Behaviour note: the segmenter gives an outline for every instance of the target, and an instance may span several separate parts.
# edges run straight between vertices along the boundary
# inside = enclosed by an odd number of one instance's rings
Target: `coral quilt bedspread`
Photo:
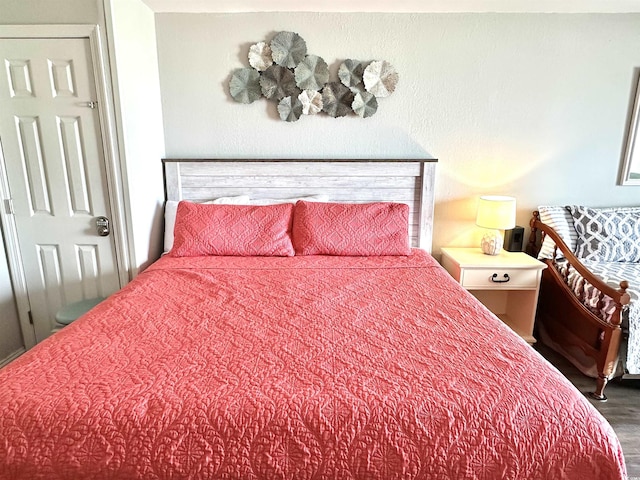
[[[615,433],[599,413],[551,366],[464,290],[427,254],[415,249],[410,257],[332,257],[250,258],[232,257],[162,258],[119,292],[0,371],[0,479],[6,479],[379,479],[621,479],[625,472],[623,456]]]

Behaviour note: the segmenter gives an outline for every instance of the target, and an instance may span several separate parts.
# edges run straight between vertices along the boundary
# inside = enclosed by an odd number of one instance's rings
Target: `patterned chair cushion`
[[[569,210],[574,220],[574,226],[578,235],[575,253],[577,257],[587,260],[610,262],[629,262],[636,263],[640,262],[640,208],[598,209],[580,206],[570,206]]]
[[[574,252],[576,247],[577,239],[577,234],[573,224],[573,217],[566,206],[539,206],[538,209],[540,216],[540,221],[554,229],[569,248]],[[555,246],[555,242],[549,236],[545,236],[540,250],[537,256],[540,260],[553,257],[553,250]],[[562,253],[558,250],[555,258],[562,258]]]
[[[584,260],[584,265],[594,274],[611,287],[615,289],[619,288],[621,280],[627,280],[630,284],[627,292],[630,296],[631,300],[630,304],[622,310],[623,330],[627,330],[626,357],[621,355],[625,363],[624,368],[631,374],[640,374],[640,286],[636,279],[640,279],[640,263],[606,262]],[[567,269],[567,263],[559,262],[558,267],[563,276],[569,277],[567,283],[577,297],[582,299],[583,304],[593,312],[599,312],[605,315],[600,315],[603,320],[610,322],[616,306],[612,299],[608,296],[601,298],[605,305],[601,308],[597,308],[601,299],[599,290],[589,283],[573,268]]]

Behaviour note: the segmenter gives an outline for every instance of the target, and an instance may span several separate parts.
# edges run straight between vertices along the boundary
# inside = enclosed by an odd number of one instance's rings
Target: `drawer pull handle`
[[[498,274],[496,273],[494,273],[490,278],[491,281],[495,283],[505,283],[510,281],[510,278],[508,274],[506,272],[503,276],[503,279],[499,280],[498,278]]]

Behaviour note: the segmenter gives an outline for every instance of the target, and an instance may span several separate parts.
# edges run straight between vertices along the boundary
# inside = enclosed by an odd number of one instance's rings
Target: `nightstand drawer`
[[[499,318],[530,344],[536,343],[533,331],[540,280],[546,264],[522,252],[511,252],[503,251],[494,256],[484,255],[479,248],[446,248],[442,249],[442,265],[451,275],[458,282]]]
[[[538,274],[539,270],[525,269],[491,268],[484,268],[480,269],[463,269],[460,284],[465,288],[470,289],[476,288],[481,289],[516,288],[529,288],[536,289],[538,284]]]

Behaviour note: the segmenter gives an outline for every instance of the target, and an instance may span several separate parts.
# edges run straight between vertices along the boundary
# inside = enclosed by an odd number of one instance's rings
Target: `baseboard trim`
[[[15,351],[0,361],[0,368],[1,368],[8,364],[12,361],[19,357],[21,355],[27,351],[24,347]]]

